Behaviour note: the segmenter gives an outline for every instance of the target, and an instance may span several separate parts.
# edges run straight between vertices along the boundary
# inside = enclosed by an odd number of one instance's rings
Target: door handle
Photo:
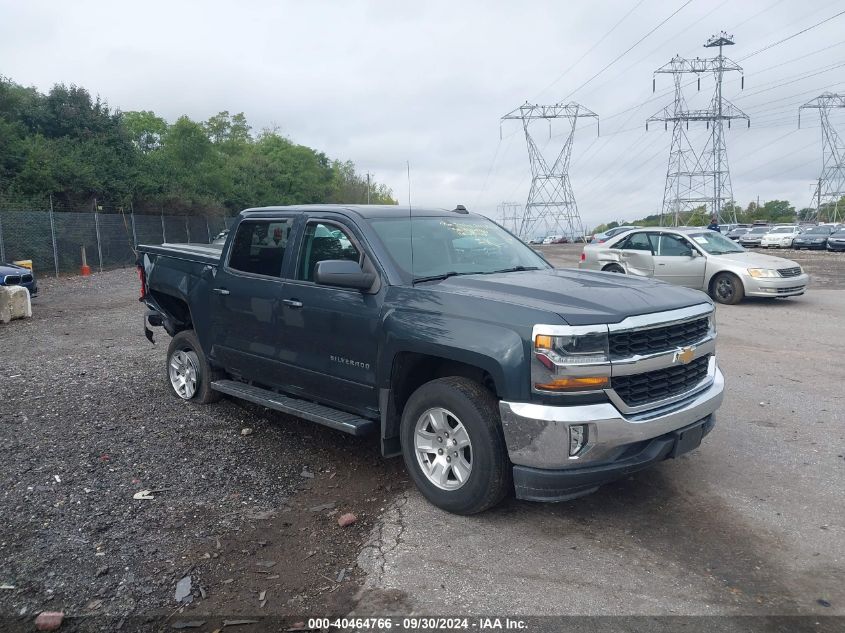
[[[231,292],[224,288],[214,288],[213,291],[214,292],[221,295],[229,295],[230,293]]]
[[[283,299],[282,303],[290,307],[295,308],[299,308],[303,307],[303,303],[301,301],[293,299]]]

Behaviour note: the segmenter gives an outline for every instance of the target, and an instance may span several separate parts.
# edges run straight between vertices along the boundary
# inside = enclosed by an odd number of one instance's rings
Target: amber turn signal
[[[609,387],[609,378],[601,376],[589,376],[585,377],[558,377],[551,380],[550,382],[541,384],[540,383],[534,384],[536,389],[547,391],[575,391],[600,389]]]
[[[540,349],[551,350],[553,347],[553,342],[552,344],[553,337],[548,335],[537,335],[535,339],[535,349]]]

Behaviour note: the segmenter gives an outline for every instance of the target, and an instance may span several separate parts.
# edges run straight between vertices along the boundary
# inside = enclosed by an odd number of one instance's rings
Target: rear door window
[[[233,240],[228,265],[230,269],[242,272],[278,278],[282,276],[282,264],[293,224],[293,218],[285,219],[259,220],[248,220],[241,222]]]
[[[622,240],[622,241],[616,248],[627,250],[631,250],[653,252],[652,242],[648,233],[642,232],[638,233],[635,233]]]

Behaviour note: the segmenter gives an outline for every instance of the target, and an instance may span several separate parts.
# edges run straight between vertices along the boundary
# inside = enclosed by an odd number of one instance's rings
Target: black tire
[[[211,389],[210,383],[222,377],[221,373],[211,368],[205,355],[193,330],[183,330],[173,337],[168,347],[165,374],[167,388],[173,395],[181,400],[202,404],[208,404],[218,401],[221,397],[221,393]],[[171,365],[177,353],[182,353],[182,358],[188,357],[195,374],[195,389],[190,397],[186,397],[178,392],[171,376]]]
[[[511,468],[502,431],[497,400],[489,391],[475,381],[461,377],[448,377],[431,381],[418,388],[410,397],[403,411],[400,431],[403,456],[409,473],[417,487],[430,503],[442,509],[456,514],[469,515],[481,512],[499,503],[512,489]],[[460,487],[450,490],[442,489],[430,481],[419,461],[427,459],[424,455],[418,459],[415,447],[415,435],[417,424],[426,412],[434,408],[443,408],[455,416],[448,419],[463,426],[471,444],[471,468],[468,476]],[[438,459],[433,452],[429,458]]]
[[[744,287],[740,279],[735,275],[731,273],[721,273],[716,275],[711,283],[711,290],[710,295],[716,302],[728,305],[735,305],[742,301],[744,297]]]
[[[625,270],[621,266],[617,264],[609,264],[602,269],[603,272],[608,272],[621,274],[625,274]]]

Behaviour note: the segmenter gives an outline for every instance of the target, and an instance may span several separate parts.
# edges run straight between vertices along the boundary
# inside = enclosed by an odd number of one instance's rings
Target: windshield
[[[820,235],[826,235],[830,234],[830,229],[827,227],[815,227],[805,231],[804,235],[811,235],[815,234]]]
[[[756,227],[752,229],[748,232],[750,233],[755,234],[760,234],[769,232],[771,229],[768,227],[764,226],[762,227]]]
[[[780,227],[772,230],[771,233],[791,233],[795,231],[795,227]]]
[[[551,268],[544,260],[525,244],[488,219],[478,216],[460,216],[456,217],[413,217],[413,257],[411,251],[411,224],[406,217],[378,218],[369,221],[398,267],[412,276],[414,281],[457,275],[500,272],[515,270]]]
[[[746,250],[731,240],[714,231],[708,231],[706,232],[689,234],[689,238],[693,240],[700,248],[704,249],[707,253],[715,255],[744,252]]]

